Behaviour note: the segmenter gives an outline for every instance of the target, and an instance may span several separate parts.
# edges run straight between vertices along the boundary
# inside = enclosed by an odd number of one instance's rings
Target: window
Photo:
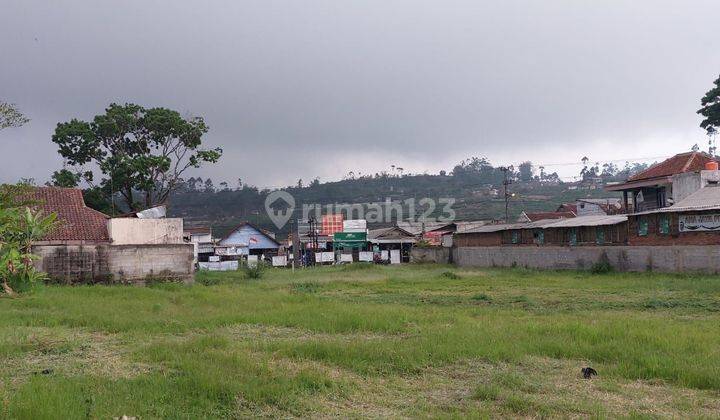
[[[637,222],[638,224],[638,236],[647,236],[648,232],[648,222],[647,217],[643,216],[639,217]]]
[[[519,243],[519,232],[517,231],[512,231],[511,234],[511,242],[512,244],[516,244]]]
[[[670,218],[668,214],[661,214],[659,218],[659,230],[660,234],[664,234],[666,235],[670,233]]]
[[[601,245],[605,244],[605,232],[603,228],[601,227],[596,227],[596,244]]]
[[[569,231],[569,243],[572,247],[573,246],[577,245],[577,228],[571,228]]]
[[[535,241],[536,244],[541,245],[544,243],[544,232],[542,229],[538,229],[534,231],[533,234]]]

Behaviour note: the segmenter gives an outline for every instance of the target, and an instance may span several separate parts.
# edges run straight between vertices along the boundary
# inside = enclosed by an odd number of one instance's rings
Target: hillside
[[[371,203],[381,203],[387,200],[403,203],[403,216],[412,213],[408,199],[415,199],[415,218],[428,208],[417,203],[420,199],[427,198],[437,201],[442,198],[455,198],[453,207],[457,220],[503,219],[504,215],[503,187],[497,183],[478,182],[485,180],[451,175],[407,175],[402,176],[390,176],[368,177],[324,183],[315,182],[308,186],[285,188],[296,200],[295,218],[301,217],[301,206],[308,204],[363,204],[366,208]],[[245,186],[239,189],[208,190],[182,189],[172,196],[170,204],[170,215],[185,218],[189,225],[211,225],[216,235],[222,236],[242,221],[250,221],[272,231],[278,231],[267,216],[264,205],[265,199],[271,191]],[[509,212],[511,219],[515,219],[522,211],[552,211],[564,202],[570,202],[583,197],[619,197],[616,193],[606,193],[602,189],[586,190],[568,190],[570,184],[535,180],[523,182],[517,180],[509,186],[508,192],[516,194],[510,200]],[[429,217],[441,215],[443,209],[439,204]],[[287,232],[287,227],[278,233],[283,237]]]

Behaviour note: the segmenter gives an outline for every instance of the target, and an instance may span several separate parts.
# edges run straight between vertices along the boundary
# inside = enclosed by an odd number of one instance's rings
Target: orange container
[[[714,161],[710,161],[705,164],[705,169],[708,170],[718,170],[719,168],[719,166],[718,162]]]

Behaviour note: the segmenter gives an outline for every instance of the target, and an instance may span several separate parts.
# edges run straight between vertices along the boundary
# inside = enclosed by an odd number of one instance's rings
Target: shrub
[[[428,248],[432,247],[432,245],[428,240],[424,239],[421,239],[417,241],[414,246],[418,248]]]
[[[483,302],[492,302],[492,298],[488,295],[484,293],[479,293],[481,294],[477,294],[471,297],[472,300]]]
[[[597,262],[592,265],[590,271],[594,274],[603,274],[610,273],[614,271],[614,267],[612,266],[606,253],[603,252]]]
[[[311,281],[305,281],[307,282],[292,283],[291,288],[294,292],[301,293],[315,293],[319,290],[321,286],[319,283]]]
[[[265,267],[263,262],[258,261],[255,265],[244,264],[243,271],[246,278],[251,279],[259,279],[263,277]]]
[[[450,279],[459,279],[460,277],[459,275],[451,271],[446,271],[442,273],[441,276]]]
[[[205,286],[212,286],[217,285],[221,283],[221,281],[220,277],[212,276],[203,276],[201,277],[196,277],[196,280],[201,284]]]

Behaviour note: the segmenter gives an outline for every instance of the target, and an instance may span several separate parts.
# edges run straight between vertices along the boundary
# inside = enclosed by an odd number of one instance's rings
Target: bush
[[[460,279],[460,276],[457,274],[451,271],[446,271],[442,273],[441,276],[450,279]]]
[[[244,264],[243,269],[244,274],[247,279],[259,279],[263,277],[265,267],[263,262],[258,261],[255,265]]]
[[[592,265],[590,270],[592,274],[603,274],[610,273],[614,271],[614,267],[610,263],[607,253],[603,252],[597,262]]]
[[[307,281],[305,282],[294,283],[290,286],[292,290],[297,293],[315,293],[322,287],[319,283],[311,281]]]
[[[471,297],[472,300],[482,302],[488,302],[488,303],[492,302],[492,298],[488,295],[484,293],[479,293],[481,294],[477,294]]]

